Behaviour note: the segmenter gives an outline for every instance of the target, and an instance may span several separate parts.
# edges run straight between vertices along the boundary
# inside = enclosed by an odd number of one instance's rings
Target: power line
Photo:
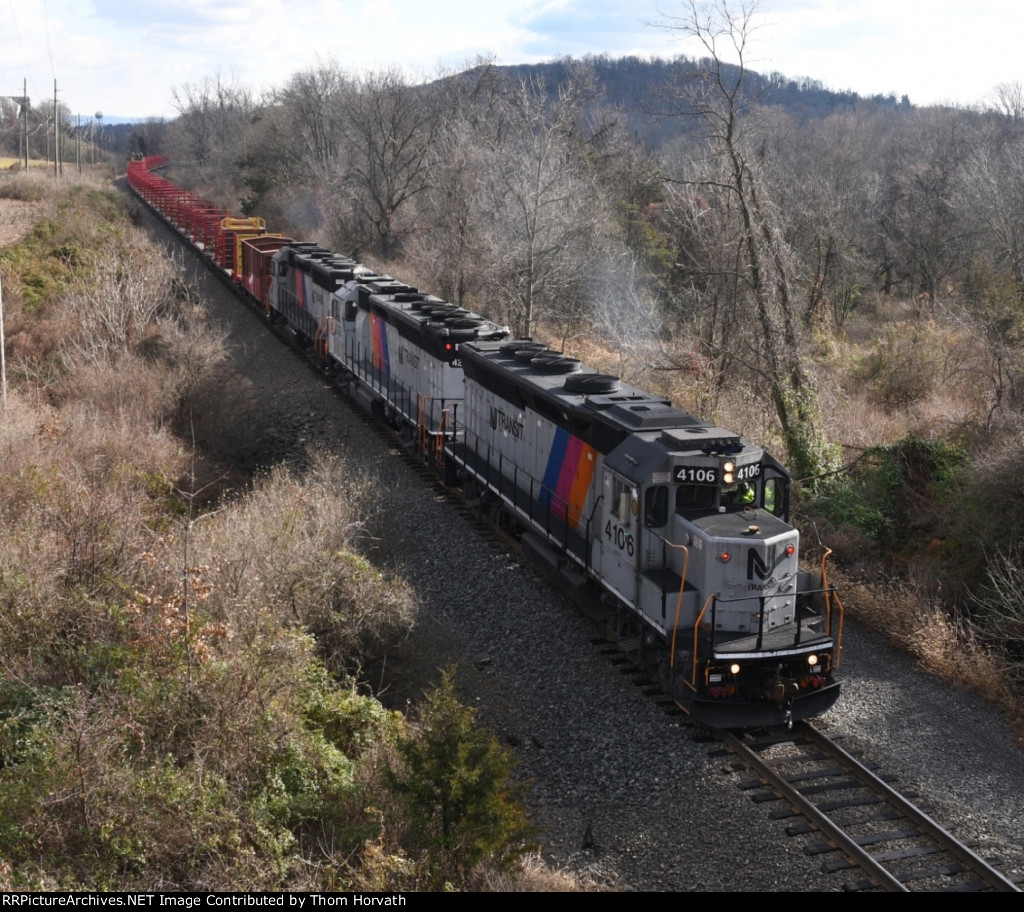
[[[14,0],[9,0],[9,4],[11,12],[15,32],[22,55],[24,65],[28,78],[32,85],[33,92],[36,97],[42,97],[42,94],[35,85],[34,80],[25,50],[18,22]]]
[[[55,66],[54,65],[51,45],[47,11],[46,0],[40,0],[42,8],[43,14],[44,31],[46,46],[51,68],[51,76],[56,80]]]

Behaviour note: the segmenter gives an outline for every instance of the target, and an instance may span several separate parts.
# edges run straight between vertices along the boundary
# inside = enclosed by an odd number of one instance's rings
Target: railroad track
[[[857,870],[858,875],[844,886],[849,890],[985,892],[1022,892],[1018,886],[842,748],[810,724],[799,723],[789,732],[747,734],[742,739],[728,732],[717,733],[722,741],[759,780],[748,784],[755,789],[767,783],[772,793],[756,793],[755,800],[785,801],[788,805],[778,816],[802,816],[807,822],[789,827],[790,836],[817,831],[826,842],[807,845],[805,852],[826,854],[825,871]]]

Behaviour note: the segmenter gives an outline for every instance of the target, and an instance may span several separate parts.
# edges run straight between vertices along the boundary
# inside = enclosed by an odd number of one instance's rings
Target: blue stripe
[[[542,505],[549,506],[557,487],[570,438],[569,432],[564,429],[560,428],[556,430],[547,464],[540,494],[540,501]]]

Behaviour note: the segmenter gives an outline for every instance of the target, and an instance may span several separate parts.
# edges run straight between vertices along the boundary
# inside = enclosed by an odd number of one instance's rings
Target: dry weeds
[[[188,565],[203,568],[199,576],[215,591],[206,607],[212,618],[247,638],[257,637],[267,611],[314,635],[329,666],[338,671],[352,671],[374,645],[408,629],[416,613],[416,598],[402,580],[384,574],[359,553],[372,547],[379,526],[380,480],[345,468],[335,457],[314,454],[312,467],[299,479],[283,466],[276,469],[245,498],[185,527],[164,542],[165,561],[173,561],[186,545],[181,536],[190,529]]]
[[[598,881],[569,871],[556,869],[547,864],[540,855],[532,854],[524,858],[518,870],[503,872],[488,870],[481,871],[477,883],[471,886],[482,891],[507,893],[518,892],[610,892],[609,888]]]
[[[25,235],[36,224],[56,210],[56,194],[52,193],[53,181],[40,175],[17,173],[0,173],[0,248],[13,243]]]
[[[893,580],[883,583],[869,582],[851,583],[842,571],[832,573],[832,581],[843,593],[843,603],[850,613],[884,636],[901,651],[915,658],[923,668],[950,683],[970,690],[1001,708],[1020,738],[1024,742],[1024,710],[1017,685],[1018,672],[1002,651],[986,644],[969,622],[953,620],[948,609],[920,587],[907,580]]]

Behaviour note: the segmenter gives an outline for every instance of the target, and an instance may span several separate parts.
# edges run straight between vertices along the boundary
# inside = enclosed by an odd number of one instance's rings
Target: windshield
[[[773,507],[762,503],[762,490],[760,480],[754,480],[718,487],[711,485],[679,485],[676,490],[675,511],[681,515],[721,508],[728,512],[733,512],[752,507],[764,506],[774,513]]]

